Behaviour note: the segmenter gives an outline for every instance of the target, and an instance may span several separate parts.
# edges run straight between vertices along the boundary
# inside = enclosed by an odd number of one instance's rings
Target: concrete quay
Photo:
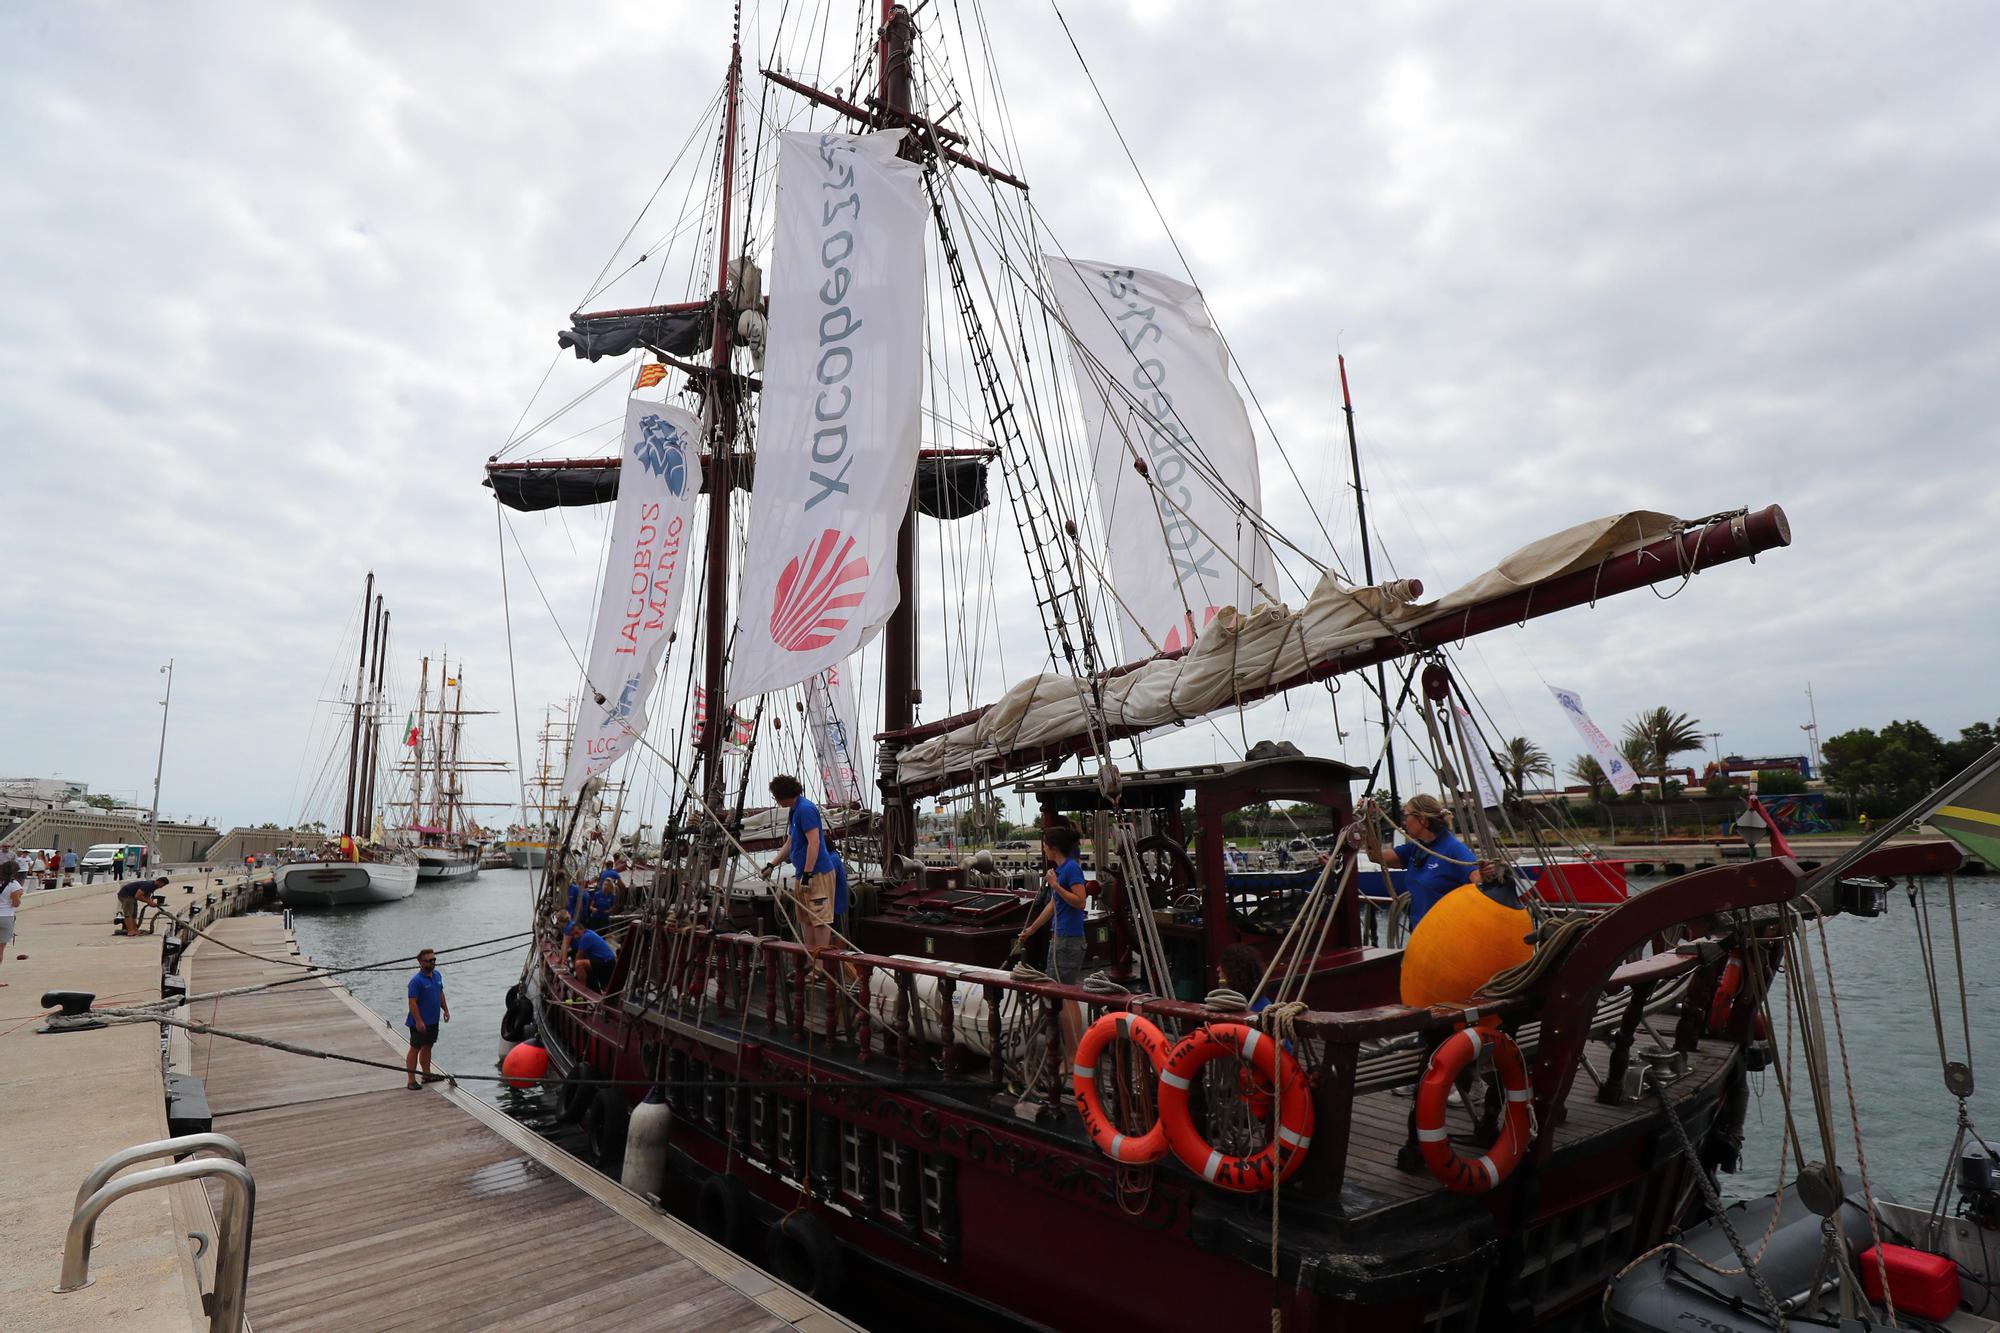
[[[160,998],[163,934],[113,935],[117,884],[102,879],[95,884],[27,894],[0,979],[0,1091],[7,1137],[7,1207],[0,1210],[0,1247],[11,1257],[0,1268],[0,1322],[10,1328],[60,1333],[106,1330],[183,1330],[207,1326],[186,1231],[199,1229],[188,1220],[207,1206],[197,1187],[184,1185],[132,1195],[107,1211],[97,1229],[90,1287],[56,1295],[64,1238],[80,1182],[102,1159],[126,1147],[168,1137],[160,1028],[148,1023],[50,1035],[39,1034],[44,990],[92,990],[101,1004],[139,1003]],[[241,871],[221,876],[178,872],[170,866],[169,901],[178,913],[197,906],[199,923],[239,909],[254,896]]]

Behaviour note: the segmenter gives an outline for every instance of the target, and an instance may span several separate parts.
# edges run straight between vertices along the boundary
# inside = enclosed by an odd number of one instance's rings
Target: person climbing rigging
[[[1450,831],[1448,811],[1436,797],[1418,793],[1404,803],[1402,825],[1410,840],[1386,849],[1373,819],[1362,822],[1362,841],[1371,859],[1384,868],[1403,868],[1403,888],[1410,900],[1408,924],[1412,932],[1432,906],[1448,892],[1465,884],[1478,861],[1469,848]]]

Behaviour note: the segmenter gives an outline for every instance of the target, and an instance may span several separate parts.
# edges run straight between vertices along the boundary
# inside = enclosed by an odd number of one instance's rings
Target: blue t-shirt
[[[1057,937],[1080,938],[1084,936],[1086,914],[1084,908],[1071,906],[1060,894],[1055,894],[1054,933]],[[1085,882],[1085,876],[1078,862],[1070,857],[1054,869],[1058,884],[1072,888],[1081,887]]]
[[[587,898],[586,924],[597,928],[609,924],[611,913],[615,905],[615,893],[609,888],[603,886],[600,880],[600,887],[589,894]]]
[[[622,883],[622,877],[616,869],[607,866],[599,872],[597,879],[600,884],[610,881],[617,881]]]
[[[836,917],[842,917],[847,913],[849,904],[849,891],[847,871],[844,860],[836,854],[834,858],[835,887],[834,902],[834,913]]]
[[[1395,851],[1405,870],[1402,887],[1410,894],[1409,928],[1413,929],[1433,905],[1451,891],[1469,882],[1476,858],[1469,848],[1449,831],[1444,831],[1427,846],[1416,842],[1406,842],[1397,846]]]
[[[428,976],[420,970],[410,978],[407,989],[408,997],[417,1001],[418,1012],[424,1025],[432,1029],[439,1024],[444,990],[444,982],[440,971],[433,970]],[[406,1015],[406,1026],[414,1027],[414,1020]]]
[[[566,897],[566,909],[573,920],[580,919],[580,912],[584,900],[585,890],[581,884],[572,882],[568,887]]]
[[[834,860],[827,842],[824,823],[819,808],[809,799],[802,795],[794,801],[789,813],[788,830],[790,843],[789,858],[799,877],[830,872],[834,867]],[[810,868],[805,864],[807,832],[819,831],[819,851],[817,860]]]
[[[576,954],[593,962],[609,962],[615,958],[615,950],[595,931],[585,929],[572,939],[571,944]]]

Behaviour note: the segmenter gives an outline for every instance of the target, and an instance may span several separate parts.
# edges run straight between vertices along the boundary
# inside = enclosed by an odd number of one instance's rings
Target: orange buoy
[[[545,1077],[550,1067],[550,1055],[544,1047],[534,1042],[521,1042],[510,1048],[501,1062],[501,1071],[508,1086],[519,1088],[527,1088]]]
[[[1402,1004],[1417,1008],[1439,1005],[1463,1008],[1493,976],[1530,958],[1534,949],[1525,939],[1534,926],[1526,911],[1505,906],[1470,884],[1452,890],[1430,908],[1409,938],[1401,963],[1399,986]]]

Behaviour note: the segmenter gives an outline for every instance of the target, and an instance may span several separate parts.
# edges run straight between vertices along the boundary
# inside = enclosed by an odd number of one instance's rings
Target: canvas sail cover
[[[1230,706],[1243,696],[1366,648],[1387,634],[1438,620],[1481,603],[1602,562],[1675,529],[1681,520],[1651,511],[1633,511],[1576,525],[1530,544],[1436,602],[1410,602],[1397,584],[1357,587],[1325,574],[1301,607],[1265,603],[1244,614],[1227,608],[1204,628],[1184,657],[1156,659],[1099,680],[1105,724],[1134,732],[1192,720]],[[1089,684],[1077,677],[1049,672],[1017,683],[974,720],[901,751],[897,781],[913,787],[964,780],[979,769],[1004,768],[1009,754],[1082,737],[1090,733]]]
[[[1120,604],[1121,647],[1127,661],[1184,648],[1224,607],[1253,607],[1275,587],[1273,557],[1261,532],[1245,516],[1261,513],[1261,485],[1255,443],[1246,409],[1227,376],[1227,353],[1196,288],[1159,273],[1131,266],[1043,256],[1051,285],[1073,341],[1072,358],[1091,451],[1098,504],[1104,519],[1109,573]],[[1174,578],[1160,577],[1170,563]]]
[[[808,723],[826,804],[853,805],[861,801],[861,787],[854,745],[858,732],[856,696],[846,663],[838,664],[808,679],[805,686]]]
[[[656,390],[641,390],[628,399],[621,464],[622,480],[614,515],[587,672],[587,693],[580,710],[563,788],[565,796],[573,796],[589,778],[606,770],[645,733],[647,703],[655,682],[659,659],[678,615],[687,580],[693,516],[699,482],[698,451],[700,424],[686,410],[660,402]]]
[[[876,634],[900,599],[895,557],[898,532],[909,509],[919,441],[923,359],[925,201],[918,166],[896,156],[902,130],[871,134],[787,133],[780,137],[776,231],[755,490],[749,520],[749,549],[739,589],[738,623],[727,703],[800,682],[847,659]]]

